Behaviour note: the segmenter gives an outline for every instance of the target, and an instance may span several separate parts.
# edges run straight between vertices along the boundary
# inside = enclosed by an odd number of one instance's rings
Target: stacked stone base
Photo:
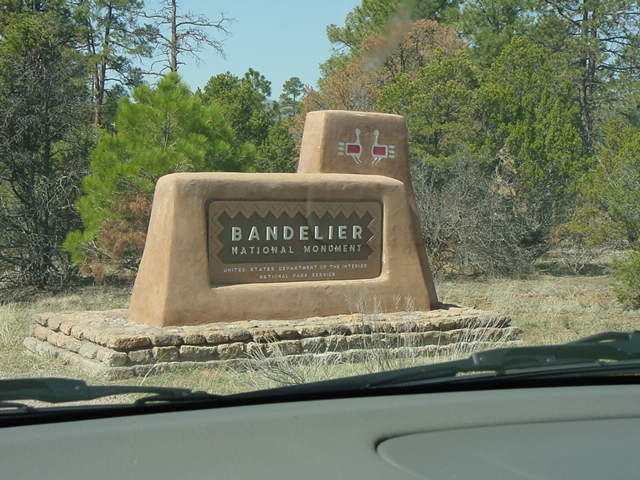
[[[517,343],[519,332],[506,317],[473,309],[449,306],[427,312],[409,312],[343,315],[291,321],[254,321],[208,324],[193,326],[159,328],[128,322],[126,310],[92,311],[39,314],[23,345],[34,353],[61,358],[93,375],[111,379],[127,378],[160,373],[183,367],[240,367],[248,361],[268,361],[272,358],[285,356],[302,361],[320,356],[333,355],[344,361],[363,361],[371,352],[381,350],[400,357],[405,356],[447,354],[451,352],[478,350]]]

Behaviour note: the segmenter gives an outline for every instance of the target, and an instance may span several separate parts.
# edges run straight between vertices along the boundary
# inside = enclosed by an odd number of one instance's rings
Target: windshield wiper
[[[604,368],[619,367],[629,361],[640,361],[640,330],[631,333],[617,332],[609,332],[587,337],[577,341],[558,345],[513,347],[489,350],[475,353],[465,359],[383,373],[377,379],[373,379],[366,387],[379,387],[394,384],[403,384],[419,381],[457,376],[463,374],[488,372],[500,377],[525,370],[529,373],[538,372],[561,372],[563,367],[573,366]]]
[[[152,394],[134,401],[135,405],[163,402],[177,402],[211,400],[219,400],[225,397],[201,391],[195,391],[183,388],[143,386],[122,386],[118,385],[110,386],[101,386],[87,385],[85,381],[65,378],[23,378],[0,380],[0,402],[19,400],[34,400],[51,403],[86,401],[114,395],[135,394]]]
[[[548,375],[560,375],[574,370],[608,372],[615,369],[632,368],[640,371],[640,331],[630,333],[614,332],[598,334],[573,342],[557,345],[512,347],[489,350],[475,353],[464,359],[434,364],[338,379],[272,389],[268,391],[249,392],[241,395],[245,397],[261,395],[273,396],[323,394],[346,392],[356,393],[386,388],[419,385],[430,383],[439,384],[469,380],[491,380],[498,377],[509,378],[516,376]],[[487,375],[465,375],[474,373]]]
[[[35,410],[35,408],[25,404],[13,402],[0,402],[0,415],[4,414],[27,413],[33,413]]]

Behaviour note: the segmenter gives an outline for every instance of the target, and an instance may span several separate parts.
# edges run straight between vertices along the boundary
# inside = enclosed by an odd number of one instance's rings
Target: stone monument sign
[[[459,342],[479,338],[478,348],[496,340],[502,347],[516,341],[519,332],[506,316],[438,303],[421,236],[408,168],[407,131],[403,117],[373,113],[325,111],[307,115],[297,174],[185,173],[163,176],[157,183],[145,248],[128,310],[42,313],[37,315],[24,344],[29,351],[62,359],[97,376],[115,379],[155,374],[183,368],[234,367],[275,355],[304,360],[331,353],[342,361],[362,361],[370,356],[370,350],[388,349],[393,356],[450,354]]]
[[[409,178],[406,124],[401,116],[372,113],[324,111],[309,113],[306,121],[297,174],[199,173],[172,174],[161,178],[157,183],[144,253],[134,287],[128,317],[129,321],[160,327],[251,320],[285,320],[350,313],[359,298],[374,299],[381,313],[398,310],[400,298],[411,298],[416,310],[428,310],[438,302],[419,230],[415,201]]]

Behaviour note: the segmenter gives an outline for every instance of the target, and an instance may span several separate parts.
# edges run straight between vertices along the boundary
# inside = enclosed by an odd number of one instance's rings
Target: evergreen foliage
[[[107,93],[110,89],[118,86],[133,87],[143,82],[140,68],[134,64],[133,58],[150,57],[155,47],[156,31],[152,25],[139,22],[144,9],[144,2],[140,0],[86,0],[77,2],[68,2],[68,8],[72,11],[78,33],[78,48],[84,55],[89,64],[89,68],[94,106],[94,124],[101,127],[104,123],[102,110],[109,94],[112,98],[118,91]]]
[[[434,57],[427,65],[416,71],[399,76],[396,81],[384,87],[377,98],[376,109],[386,112],[400,114],[406,117],[410,134],[410,147],[413,159],[435,165],[444,163],[468,150],[469,142],[476,142],[479,134],[477,124],[474,120],[474,96],[478,88],[478,72],[465,52],[452,55],[443,52]]]
[[[261,172],[294,172],[297,164],[297,151],[295,143],[291,133],[292,125],[290,119],[284,119],[272,125],[268,132],[266,139],[258,148],[257,170]]]
[[[74,262],[91,266],[93,274],[102,278],[105,264],[135,270],[139,262],[144,242],[154,187],[158,178],[168,173],[198,171],[252,171],[256,149],[246,144],[234,145],[232,130],[216,104],[204,105],[198,96],[193,95],[177,75],[172,73],[163,78],[156,87],[142,86],[135,89],[132,100],[124,98],[119,105],[116,117],[116,134],[103,133],[91,157],[90,172],[83,181],[83,195],[77,204],[84,226],[84,230],[72,232],[67,238],[65,247],[72,255]]]
[[[640,308],[640,250],[637,249],[630,252],[623,258],[614,263],[614,277],[617,281],[614,290],[620,302],[632,308]]]
[[[484,76],[478,94],[478,118],[482,121],[485,141],[485,147],[489,158],[499,161],[505,173],[510,172],[514,175],[517,193],[533,217],[538,219],[539,225],[531,234],[530,242],[545,242],[553,228],[566,219],[566,211],[575,190],[575,178],[588,169],[591,163],[583,151],[580,134],[581,128],[580,112],[575,92],[565,65],[559,62],[542,47],[533,44],[525,38],[514,38],[492,64]]]
[[[269,128],[275,120],[275,111],[268,102],[268,98],[271,93],[270,83],[262,74],[250,68],[241,79],[229,72],[210,77],[201,95],[202,101],[206,104],[214,103],[220,106],[223,115],[229,123],[233,131],[234,142],[248,142],[259,146],[267,137]]]
[[[365,38],[373,34],[388,33],[392,29],[394,24],[410,24],[412,20],[427,19],[437,21],[444,24],[448,24],[457,18],[460,0],[362,0],[361,4],[348,13],[343,27],[332,24],[327,26],[327,36],[337,52],[344,54],[357,54]]]
[[[533,0],[471,0],[465,2],[458,23],[461,33],[470,43],[470,50],[475,60],[480,64],[486,66],[502,53],[503,49],[509,45],[512,39],[530,35],[533,28],[534,17],[532,13],[534,5]]]
[[[303,85],[299,78],[293,76],[283,84],[283,93],[279,102],[270,102],[271,83],[256,70],[249,69],[241,79],[228,72],[211,77],[200,95],[204,103],[218,105],[223,115],[232,127],[234,142],[248,142],[257,147],[256,169],[260,172],[292,172],[295,168],[297,148],[292,133],[292,119],[300,110],[300,97],[303,91]]]
[[[84,59],[68,45],[73,33],[58,9],[39,11],[23,8],[20,13],[9,14],[3,21],[0,39],[0,287],[9,289],[18,294],[21,287],[49,288],[66,286],[74,272],[60,244],[69,230],[78,227],[79,221],[73,205],[82,176],[86,171],[86,159],[93,142],[93,132],[90,126],[90,106],[88,92],[84,82],[85,68]]]
[[[621,247],[640,247],[640,128],[628,124],[623,118],[612,118],[603,130],[604,138],[597,151],[597,162],[592,169],[580,178],[578,200],[570,221],[561,229],[561,233],[588,245],[609,245]]]
[[[285,81],[282,87],[282,93],[280,96],[280,103],[279,107],[280,113],[290,117],[299,113],[301,109],[301,99],[304,89],[304,85],[298,77],[292,77]]]
[[[550,233],[565,219],[576,187],[574,178],[589,167],[582,150],[580,134],[580,113],[565,64],[548,55],[544,48],[522,38],[514,38],[486,69],[480,68],[466,52],[451,55],[442,53],[417,71],[402,75],[382,90],[375,104],[379,110],[405,115],[409,124],[411,154],[415,162],[426,162],[429,166],[429,189],[421,189],[427,195],[441,195],[444,200],[462,185],[484,185],[484,194],[493,196],[503,214],[500,229],[511,229],[498,234],[494,215],[492,222],[495,239],[509,238],[512,243],[513,266],[523,267],[525,258],[531,262],[550,247]],[[465,254],[453,252],[448,257],[467,260],[470,255],[476,257],[474,269],[482,272],[482,257],[486,271],[506,270],[508,254],[502,255],[506,263],[498,265],[485,254],[473,253],[474,244],[448,237],[456,248],[465,250]],[[480,225],[483,217],[488,224],[490,217],[478,215],[474,221],[464,222],[457,229],[466,229],[466,238],[476,236],[489,225]],[[470,216],[483,201],[479,191],[466,189],[477,193],[464,214]],[[471,182],[460,177],[476,178],[483,171],[487,178],[486,182]],[[464,206],[445,202],[440,208],[458,210]],[[507,250],[494,244],[496,257]],[[432,212],[424,211],[422,215],[434,217]],[[468,166],[461,170],[461,162]],[[548,78],[557,79],[553,84]]]

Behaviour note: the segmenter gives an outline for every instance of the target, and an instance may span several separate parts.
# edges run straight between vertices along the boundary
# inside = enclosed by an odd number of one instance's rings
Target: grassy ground
[[[505,313],[511,316],[514,325],[523,329],[523,341],[528,344],[544,344],[564,342],[603,331],[615,330],[619,331],[640,330],[640,311],[625,310],[617,303],[611,289],[608,275],[583,276],[540,273],[523,279],[466,279],[444,280],[436,282],[441,301]],[[81,378],[94,383],[105,383],[104,380],[93,378],[58,359],[31,355],[22,346],[22,341],[27,333],[33,312],[76,310],[96,310],[127,307],[129,289],[93,287],[58,296],[34,298],[31,302],[0,305],[0,377],[35,376],[61,376]],[[175,372],[116,382],[120,383],[181,386],[224,394],[245,390],[271,386],[274,382],[255,372],[249,375],[221,370],[185,369]],[[370,366],[364,365],[347,366],[327,364],[296,372],[310,380],[361,373]]]
[[[112,384],[154,385],[184,387],[199,390],[206,390],[224,394],[250,389],[246,384],[234,382],[232,373],[220,370],[204,370],[184,368],[179,371],[164,374],[111,382],[100,378],[96,378],[60,359],[31,354],[22,345],[22,341],[28,333],[33,313],[72,310],[102,310],[127,307],[130,293],[129,288],[97,287],[79,289],[72,293],[34,298],[31,302],[0,304],[0,378],[55,376],[83,379],[89,383]],[[105,400],[114,402],[122,401],[122,397]],[[102,399],[93,403],[105,403]]]
[[[539,344],[562,343],[605,331],[627,331],[640,329],[640,310],[625,310],[617,301],[611,289],[611,280],[609,276],[564,276],[539,275],[520,280],[502,279],[478,281],[466,280],[446,281],[438,284],[440,295],[445,302],[460,304],[507,314],[512,318],[514,324],[523,330],[522,338],[526,344]]]

